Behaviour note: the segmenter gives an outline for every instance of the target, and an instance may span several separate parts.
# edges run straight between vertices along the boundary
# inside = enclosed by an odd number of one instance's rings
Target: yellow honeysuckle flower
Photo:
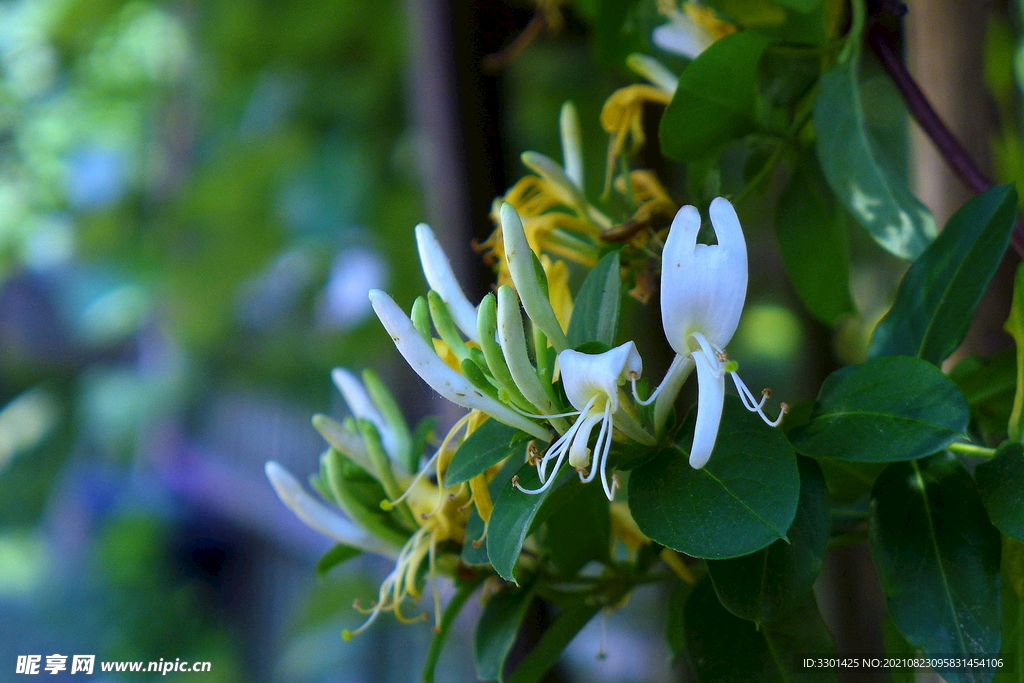
[[[567,263],[561,260],[554,261],[545,255],[541,255],[540,260],[548,280],[549,298],[556,317],[563,330],[567,331],[573,310],[573,301],[569,286],[569,271]]]
[[[672,94],[652,85],[634,84],[619,89],[610,96],[603,106],[600,118],[602,126],[606,132],[610,134],[605,187],[606,191],[610,188],[612,179],[618,158],[626,146],[628,140],[631,140],[630,153],[634,152],[645,144],[646,138],[643,128],[643,107],[648,102],[665,105],[671,101]]]

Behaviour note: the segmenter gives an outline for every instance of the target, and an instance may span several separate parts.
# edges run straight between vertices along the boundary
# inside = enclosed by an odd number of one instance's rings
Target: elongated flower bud
[[[416,330],[411,321],[392,299],[383,291],[371,290],[369,295],[373,308],[401,354],[417,374],[430,386],[448,400],[469,409],[477,409],[508,425],[522,430],[546,442],[551,436],[544,428],[481,392],[465,377],[444,363],[426,343]]]
[[[513,206],[506,202],[500,206],[500,218],[506,258],[513,282],[528,316],[545,334],[556,350],[560,351],[569,347],[568,341],[557,319],[547,295],[543,289],[534,263],[535,257],[528,243],[521,219]]]
[[[368,532],[333,511],[307,493],[295,477],[276,461],[268,461],[265,465],[265,473],[281,501],[311,528],[343,544],[394,559],[398,556],[398,548]]]

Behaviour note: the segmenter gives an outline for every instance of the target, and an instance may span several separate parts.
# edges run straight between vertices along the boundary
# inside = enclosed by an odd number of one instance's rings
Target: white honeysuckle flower
[[[490,415],[499,421],[526,432],[547,442],[551,437],[546,429],[482,392],[465,377],[446,364],[427,343],[415,328],[411,320],[385,292],[378,290],[370,290],[369,297],[375,312],[394,342],[401,355],[417,374],[432,388],[451,402],[466,408],[479,410]]]
[[[689,58],[694,59],[706,49],[715,41],[715,37],[705,28],[699,24],[685,12],[672,7],[662,11],[669,17],[669,23],[656,27],[653,32],[652,39],[655,45],[663,50]]]
[[[380,436],[386,452],[392,460],[399,461],[400,455],[396,435],[374,402],[360,379],[344,368],[338,367],[332,370],[331,376],[335,385],[343,397],[353,416],[357,419],[365,419],[373,424]]]
[[[682,206],[673,222],[662,254],[661,307],[664,330],[669,343],[679,356],[660,386],[655,421],[659,428],[685,377],[694,366],[697,370],[699,397],[695,430],[689,461],[694,468],[704,467],[710,457],[716,441],[724,400],[726,373],[731,376],[744,406],[749,410],[758,413],[770,426],[777,426],[788,409],[784,403],[777,419],[769,419],[762,409],[770,394],[767,389],[757,401],[736,373],[737,365],[729,361],[725,349],[738,326],[747,288],[747,252],[741,225],[732,204],[720,196],[711,203],[709,211],[717,241],[715,245],[698,244],[696,240],[701,226],[701,216],[694,206]]]
[[[542,483],[538,489],[530,490],[520,487],[517,480],[513,480],[514,485],[527,493],[540,493],[552,486],[565,460],[578,471],[582,482],[589,483],[600,473],[603,488],[609,500],[613,500],[618,483],[617,477],[608,477],[607,464],[614,428],[620,428],[625,421],[615,418],[625,415],[619,400],[619,387],[628,382],[636,382],[642,371],[642,362],[634,344],[630,341],[606,352],[598,354],[588,354],[566,349],[559,354],[558,360],[566,396],[576,410],[565,414],[578,416],[571,427],[549,447],[538,463],[538,475]],[[589,446],[591,433],[597,424],[601,424],[593,450]],[[653,440],[647,435],[646,442],[653,445]]]
[[[425,278],[430,288],[438,294],[448,307],[454,321],[465,336],[470,339],[477,340],[477,309],[467,298],[457,280],[448,259],[430,227],[424,223],[419,223],[415,229],[418,251]]]
[[[399,549],[390,543],[372,534],[336,513],[306,492],[296,478],[276,461],[268,461],[265,465],[265,473],[281,501],[308,526],[340,543],[365,551],[393,559],[398,557]]]

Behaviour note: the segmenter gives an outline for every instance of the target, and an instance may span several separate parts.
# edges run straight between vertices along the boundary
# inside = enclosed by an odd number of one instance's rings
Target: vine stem
[[[903,60],[890,43],[878,21],[872,21],[867,31],[867,42],[890,76],[906,103],[911,114],[931,140],[948,165],[973,192],[980,193],[993,187],[994,183],[978,166],[957,138],[942,120],[909,71]],[[1019,220],[1014,227],[1010,241],[1018,255],[1024,259],[1024,227]]]
[[[985,457],[992,457],[996,454],[996,449],[976,445],[967,443],[955,442],[947,446],[947,449],[955,453],[966,455]]]

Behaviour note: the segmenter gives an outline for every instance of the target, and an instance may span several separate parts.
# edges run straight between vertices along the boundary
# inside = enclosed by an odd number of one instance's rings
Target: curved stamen
[[[785,415],[788,411],[788,404],[782,403],[780,407],[780,412],[778,416],[775,420],[770,419],[764,412],[762,408],[768,397],[768,393],[763,393],[762,399],[759,403],[755,402],[752,393],[735,371],[728,374],[731,376],[745,406],[749,411],[757,413],[765,423],[772,427],[776,427],[781,424]]]
[[[585,476],[581,476],[581,483],[588,483],[594,479],[602,466],[602,455],[603,445],[606,441],[610,442],[611,433],[613,426],[610,417],[610,406],[606,403],[605,409],[602,416],[602,425],[593,449],[594,457],[591,463],[590,470]]]
[[[524,416],[539,419],[546,419],[566,417],[575,416],[580,414],[580,411],[571,411],[563,413],[553,414],[535,414],[526,412],[513,405],[509,404],[512,409]]]
[[[665,383],[660,384],[646,400],[640,399],[637,390],[637,382],[638,378],[636,374],[631,372],[630,377],[633,398],[638,405],[645,406],[649,405],[655,401],[660,393]]]
[[[607,471],[607,462],[610,450],[612,439],[611,431],[609,431],[599,453],[602,485],[607,497],[610,501],[614,500],[615,489],[618,485],[617,477],[613,477],[611,486],[608,482]],[[611,422],[611,417],[610,404],[606,404],[605,409],[605,423]]]

